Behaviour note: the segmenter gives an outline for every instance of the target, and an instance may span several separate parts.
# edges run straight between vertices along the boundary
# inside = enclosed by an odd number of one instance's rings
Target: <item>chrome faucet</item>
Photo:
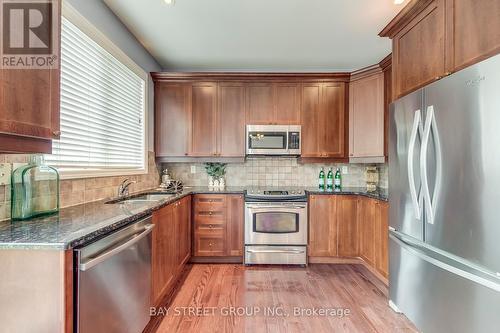
[[[125,179],[120,185],[118,189],[118,197],[120,197],[127,196],[129,193],[129,186],[137,182],[133,181],[128,180],[130,179]]]

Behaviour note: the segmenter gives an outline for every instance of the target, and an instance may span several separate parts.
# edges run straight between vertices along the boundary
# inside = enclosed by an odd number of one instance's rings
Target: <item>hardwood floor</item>
[[[405,317],[394,312],[387,305],[387,288],[361,265],[336,265],[314,264],[306,268],[288,267],[248,267],[238,264],[196,264],[191,266],[184,282],[179,288],[174,298],[165,307],[157,308],[156,324],[150,325],[145,332],[167,333],[174,332],[309,332],[319,333],[326,332],[416,332],[415,328]],[[314,309],[318,310],[329,311],[328,315],[311,313]]]

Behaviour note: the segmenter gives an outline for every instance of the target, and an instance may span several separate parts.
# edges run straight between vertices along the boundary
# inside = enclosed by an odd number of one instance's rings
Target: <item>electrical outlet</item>
[[[1,163],[0,166],[0,185],[9,185],[10,183],[12,169],[12,165],[9,163]]]
[[[342,174],[348,174],[348,167],[346,166],[342,166]]]
[[[196,166],[195,165],[191,165],[191,171],[190,169],[191,173],[191,174],[195,174],[196,172]]]

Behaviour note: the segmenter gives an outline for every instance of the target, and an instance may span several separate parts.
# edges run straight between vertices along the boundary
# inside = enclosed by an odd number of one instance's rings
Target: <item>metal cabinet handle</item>
[[[408,172],[408,178],[410,190],[410,193],[414,209],[416,219],[421,220],[422,195],[422,190],[417,194],[415,182],[413,163],[414,163],[413,159],[414,151],[416,143],[417,135],[423,136],[423,131],[421,117],[421,110],[417,110],[414,114],[414,120],[412,130],[410,137],[408,152],[407,164]]]
[[[125,249],[133,245],[138,242],[145,237],[150,233],[151,233],[155,225],[151,224],[144,227],[142,232],[133,236],[124,242],[109,250],[105,252],[99,256],[88,261],[80,264],[78,268],[82,271],[85,271],[89,269],[111,257]]]

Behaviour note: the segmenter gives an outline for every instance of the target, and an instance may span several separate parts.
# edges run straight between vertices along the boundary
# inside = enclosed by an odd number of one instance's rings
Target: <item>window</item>
[[[122,62],[116,55],[117,49],[106,40],[97,42],[67,19],[62,17],[61,46],[61,138],[53,142],[53,154],[46,156],[47,163],[59,169],[63,177],[69,178],[141,173],[147,172],[146,130],[146,89],[147,75],[127,58],[121,54]]]

